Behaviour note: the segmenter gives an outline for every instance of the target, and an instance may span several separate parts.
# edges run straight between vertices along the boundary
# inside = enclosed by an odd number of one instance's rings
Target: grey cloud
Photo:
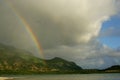
[[[86,45],[72,46],[73,47],[67,46],[63,46],[65,45],[52,49],[47,49],[45,50],[45,54],[47,58],[53,58],[54,56],[61,57],[65,59],[70,60],[76,62],[76,63],[84,68],[103,68],[108,67],[112,65],[120,64],[119,60],[120,62],[119,56],[120,58],[120,52],[118,52],[114,50],[111,49],[105,45],[102,44],[98,42],[95,41],[91,43]]]
[[[64,58],[68,60],[70,60],[74,61],[78,64],[80,65],[87,66],[85,63],[89,62],[89,61],[86,60],[91,60],[94,59],[92,62],[91,63],[90,61],[91,65],[95,64],[102,63],[101,59],[96,60],[94,58],[99,57],[99,56],[103,59],[102,55],[103,56],[111,55],[113,53],[107,54],[112,51],[95,40],[95,42],[93,38],[97,37],[101,28],[102,22],[108,20],[110,16],[117,14],[116,7],[113,0],[13,0],[9,1],[5,0],[0,0],[4,3],[0,8],[2,14],[0,14],[0,37],[2,37],[0,40],[2,42],[8,43],[8,41],[12,45],[18,46],[19,48],[23,48],[37,53],[36,48],[29,34],[27,33],[23,24],[19,17],[17,17],[18,14],[23,17],[30,26],[38,38],[39,42],[41,43],[44,50],[44,55],[45,53],[46,58],[51,58],[56,56]],[[118,56],[118,53],[114,54]],[[94,62],[95,60],[97,61],[98,62]]]
[[[21,48],[25,49],[27,48],[28,50],[28,46],[30,48],[29,46],[35,47],[35,46],[32,41],[25,28],[23,24],[19,18],[18,20],[18,18],[14,12],[12,11],[10,6],[6,3],[5,2],[4,0],[1,0],[0,5],[0,42],[5,44],[10,45]]]
[[[108,0],[104,1],[103,0],[99,1],[93,0],[92,1],[86,0],[80,0],[82,1],[76,0],[77,1],[69,0],[70,1],[64,0],[60,0],[62,1],[56,0],[50,0],[52,1],[44,0],[45,1],[37,0],[34,1],[30,0],[25,0],[27,1],[21,0],[12,0],[12,4],[17,10],[27,21],[31,26],[32,27],[34,32],[36,32],[37,36],[38,36],[40,41],[44,48],[48,48],[57,46],[62,45],[73,45],[87,43],[93,37],[97,36],[101,27],[102,22],[107,19],[109,18],[107,17],[114,15],[116,11],[115,12],[114,4],[112,0]],[[93,2],[97,4],[95,4],[93,6]],[[30,2],[29,3],[29,4],[26,3]]]
[[[120,16],[120,0],[116,0],[117,11],[119,14],[118,15]]]

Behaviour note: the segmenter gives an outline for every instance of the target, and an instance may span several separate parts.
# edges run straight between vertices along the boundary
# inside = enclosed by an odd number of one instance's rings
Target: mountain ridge
[[[61,73],[76,72],[79,70],[83,69],[77,65],[73,62],[68,61],[58,57],[56,57],[52,59],[47,60],[43,59],[41,59],[30,54],[30,53],[23,50],[20,50],[13,47],[9,48],[11,47],[5,45],[1,45],[0,48],[0,71],[3,72],[5,71],[13,73],[52,73],[57,72]]]
[[[76,65],[76,63],[69,61],[66,60],[58,57],[55,57],[51,59],[41,59],[32,55],[31,53],[24,50],[14,48],[14,47],[7,46],[2,44],[2,46],[0,43],[0,74],[45,74],[50,73],[50,74],[54,73],[56,74],[63,73],[61,74],[66,73],[68,74],[73,73],[71,74],[80,73],[88,73],[86,74],[91,73],[120,73],[120,65],[115,65],[110,67],[103,70],[95,69],[82,69],[80,66]]]

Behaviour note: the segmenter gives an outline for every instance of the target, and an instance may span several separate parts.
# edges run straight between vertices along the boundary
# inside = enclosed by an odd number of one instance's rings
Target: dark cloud
[[[0,41],[5,43],[8,44],[8,43],[17,47],[26,49],[31,51],[37,54],[36,47],[31,37],[25,28],[25,26],[21,20],[19,16],[22,16],[25,20],[30,26],[33,31],[36,35],[44,50],[44,53],[48,59],[56,56],[64,58],[69,60],[76,61],[76,63],[83,66],[87,66],[89,64],[84,64],[88,62],[89,62],[92,67],[96,64],[101,63],[101,64],[105,62],[106,64],[105,60],[101,61],[102,58],[97,60],[96,57],[109,55],[113,56],[110,49],[102,44],[101,44],[95,39],[98,35],[100,31],[102,23],[103,22],[109,19],[109,17],[116,14],[117,13],[116,8],[116,7],[113,0],[61,0],[10,0],[12,1],[6,0],[1,0],[0,11],[1,11],[0,16]],[[118,53],[114,54],[118,56]],[[93,63],[91,59],[95,59],[93,61]],[[88,61],[91,60],[90,62]]]

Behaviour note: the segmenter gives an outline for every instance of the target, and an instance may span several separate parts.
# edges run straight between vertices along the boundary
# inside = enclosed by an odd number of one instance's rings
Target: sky
[[[120,46],[119,42],[120,40],[120,16],[116,15],[117,16],[112,16],[110,20],[104,22],[102,26],[101,33],[102,34],[100,38],[100,41],[105,44],[114,49],[119,48]]]
[[[120,38],[120,0],[0,0],[0,42],[9,45],[32,52],[35,56],[39,56],[39,53],[36,49],[36,47],[35,43],[26,29],[26,27],[25,23],[29,26],[36,36],[37,39],[43,49],[43,53],[42,53],[45,58],[50,59],[56,57],[60,57],[67,60],[75,62],[75,63],[83,68],[105,68],[114,65],[120,65],[120,42],[119,44]]]

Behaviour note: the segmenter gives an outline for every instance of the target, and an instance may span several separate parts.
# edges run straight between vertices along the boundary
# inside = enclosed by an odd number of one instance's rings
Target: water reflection
[[[4,77],[4,79],[0,79],[1,80],[120,80],[120,74],[72,74],[68,75],[69,74],[65,75],[38,75],[24,76],[19,76],[15,77],[17,76],[11,77],[7,78],[9,77]]]

